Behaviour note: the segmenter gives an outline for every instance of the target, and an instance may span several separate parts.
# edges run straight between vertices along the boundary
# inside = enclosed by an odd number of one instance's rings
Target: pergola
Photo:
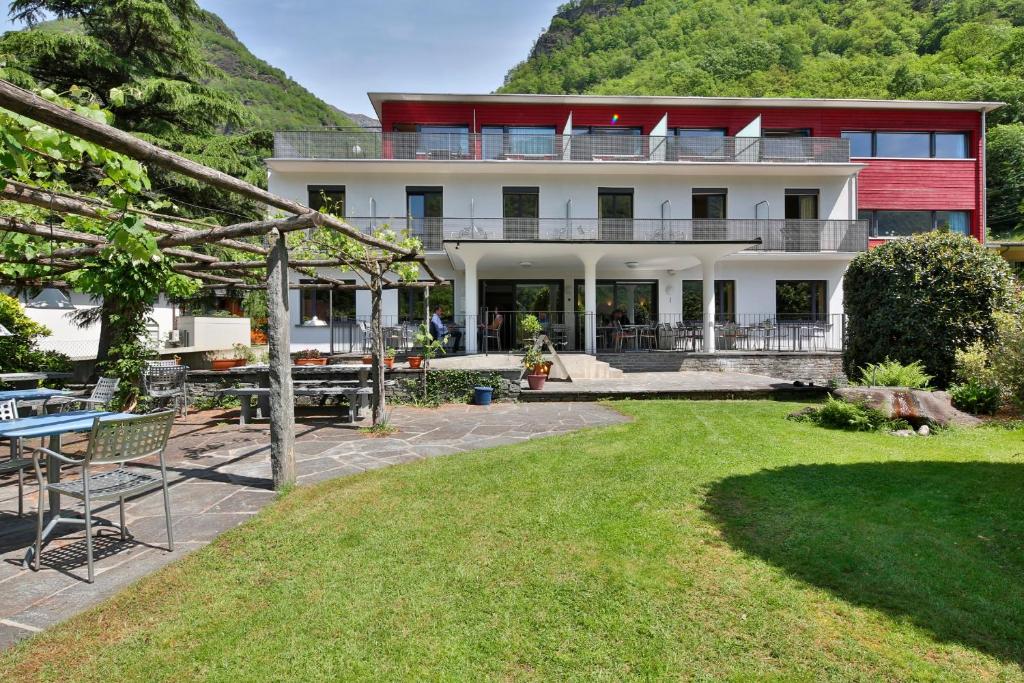
[[[295,482],[293,393],[290,350],[289,289],[371,290],[372,327],[375,338],[373,371],[375,398],[383,401],[383,377],[380,349],[381,289],[426,288],[448,284],[433,273],[418,252],[356,229],[336,216],[322,213],[217,170],[189,160],[111,126],[89,119],[0,79],[0,107],[137,160],[261,203],[288,216],[224,226],[216,226],[133,208],[125,212],[139,216],[173,271],[200,280],[204,289],[267,290],[270,396],[270,427],[272,472],[275,489]],[[0,218],[0,231],[15,232],[75,245],[21,258],[0,258],[0,262],[45,266],[48,276],[36,278],[0,277],[0,284],[19,286],[66,286],[55,278],[81,268],[87,259],[113,246],[104,236],[5,217]],[[0,198],[45,209],[50,212],[107,221],[118,209],[97,198],[56,191],[11,180],[3,180]],[[312,228],[328,228],[356,241],[378,256],[360,262],[336,253],[324,258],[289,259],[288,233]],[[388,274],[388,267],[400,262],[416,262],[430,279],[406,281]],[[316,269],[328,267],[348,268],[364,276],[363,283],[354,283],[327,276]],[[200,245],[214,245],[247,255],[245,259],[227,260],[189,248]],[[302,273],[307,282],[289,283],[289,269]],[[264,245],[239,239],[254,236],[264,237]],[[255,277],[265,274],[265,283],[259,283]]]

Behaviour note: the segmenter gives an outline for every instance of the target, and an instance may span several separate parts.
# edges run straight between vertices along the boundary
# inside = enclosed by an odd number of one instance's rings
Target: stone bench
[[[330,397],[338,398],[342,397],[346,399],[349,407],[348,414],[348,422],[353,423],[359,416],[360,409],[364,406],[373,392],[372,387],[346,386],[325,387],[321,386],[294,386],[293,391],[295,396],[311,396],[319,398],[323,401]],[[240,401],[240,425],[248,424],[253,416],[252,397],[269,398],[270,388],[252,387],[237,387],[233,388],[222,389],[218,393],[222,395],[239,397]]]

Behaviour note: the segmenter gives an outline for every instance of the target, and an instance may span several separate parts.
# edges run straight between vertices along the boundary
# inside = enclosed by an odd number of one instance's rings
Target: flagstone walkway
[[[125,541],[110,531],[95,537],[96,583],[85,583],[85,544],[81,528],[67,526],[67,534],[44,548],[41,572],[21,569],[21,558],[34,537],[34,516],[17,517],[17,490],[12,478],[5,478],[0,489],[0,649],[88,608],[141,577],[209,543],[217,535],[246,521],[275,498],[270,486],[269,441],[267,424],[237,425],[237,412],[207,411],[176,421],[168,451],[175,552],[167,553],[161,493],[156,492],[134,499],[127,507],[127,525],[133,537]],[[553,404],[497,404],[487,407],[455,405],[432,409],[395,407],[391,419],[400,431],[386,438],[372,438],[351,427],[323,419],[300,417],[296,437],[298,480],[304,484],[440,455],[512,443],[625,421],[622,414],[596,403],[561,403]],[[34,483],[27,483],[26,511],[35,511]],[[97,516],[117,522],[117,506],[108,506]],[[74,509],[69,499],[64,507]]]

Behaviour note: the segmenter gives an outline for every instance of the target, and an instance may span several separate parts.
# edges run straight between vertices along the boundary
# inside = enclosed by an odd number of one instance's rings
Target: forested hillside
[[[509,71],[501,92],[826,97],[999,100],[1009,105],[991,115],[989,225],[994,234],[1024,230],[1020,203],[1024,195],[1024,173],[1019,169],[1024,138],[1024,3],[1020,0],[748,0],[577,0],[562,6],[525,61]]]

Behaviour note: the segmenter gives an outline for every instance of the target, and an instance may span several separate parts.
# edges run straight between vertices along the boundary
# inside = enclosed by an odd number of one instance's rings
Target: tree
[[[987,160],[989,181],[988,186],[988,228],[991,238],[1019,236],[1024,236],[1024,217],[1021,204],[1024,199],[1024,124],[1012,123],[993,127],[988,133]]]
[[[945,387],[953,378],[955,352],[977,341],[989,345],[995,340],[997,311],[1019,311],[1021,305],[1014,276],[1003,259],[969,237],[945,232],[935,232],[893,241],[859,255],[851,261],[843,280],[844,308],[848,317],[844,368],[848,376],[856,376],[858,368],[890,358],[905,364],[921,360],[938,387]]]
[[[242,106],[228,96],[202,84],[210,70],[200,54],[193,26],[201,11],[194,0],[12,0],[10,7],[11,18],[28,23],[30,30],[10,32],[0,38],[0,54],[11,55],[6,71],[23,84],[26,80],[61,93],[78,87],[89,92],[113,117],[113,125],[136,134],[156,144],[247,180],[262,179],[262,159],[271,142],[266,132],[222,136],[221,130],[243,128],[252,121]],[[216,216],[223,222],[234,222],[238,216],[257,219],[263,207],[163,171],[154,170],[152,180],[174,204],[167,207],[184,215]],[[61,20],[55,24],[38,24],[50,14]]]
[[[38,340],[51,334],[48,328],[25,315],[21,305],[15,298],[0,293],[0,323],[12,335],[0,337],[0,372],[17,372],[47,370],[52,371],[69,371],[71,366],[70,359],[61,353],[38,350]]]

